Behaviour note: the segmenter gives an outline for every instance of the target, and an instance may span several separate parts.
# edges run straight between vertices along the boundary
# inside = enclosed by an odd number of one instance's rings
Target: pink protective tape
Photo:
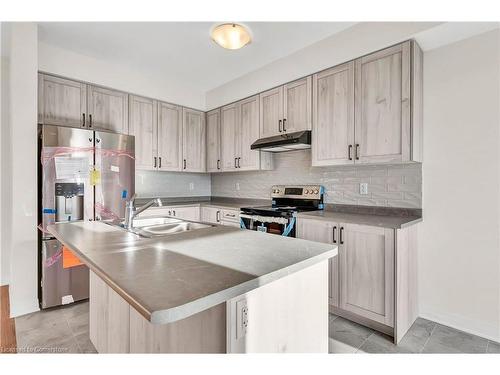
[[[63,252],[62,247],[58,252],[47,259],[46,259],[45,263],[45,267],[49,267],[56,263],[61,257],[63,254]]]
[[[76,152],[88,152],[93,153],[106,157],[117,157],[123,156],[128,157],[135,160],[134,154],[128,151],[118,150],[103,149],[91,147],[56,147],[58,148],[43,149],[41,155],[41,161],[42,165],[44,165],[55,157],[60,156],[66,155],[70,155]]]
[[[37,227],[37,229],[39,229],[42,233],[49,234],[51,233],[49,232],[41,226],[43,225],[41,224],[40,223]]]
[[[116,214],[102,205],[101,203],[96,203],[95,205],[96,213],[98,214],[104,219],[121,220],[120,216]]]

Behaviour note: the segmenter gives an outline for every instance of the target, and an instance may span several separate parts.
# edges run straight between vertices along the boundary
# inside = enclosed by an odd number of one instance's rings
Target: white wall
[[[8,40],[9,38],[5,23],[0,23],[0,169],[3,173],[0,173],[0,285],[5,285],[9,284],[10,276],[10,251],[7,242],[7,235],[10,230],[9,221],[4,219],[8,210],[8,201],[2,196],[6,190],[6,185],[9,175],[4,156],[7,152],[8,148],[8,144],[7,140],[9,137],[7,133],[10,128],[8,126],[8,71]]]
[[[285,57],[208,92],[206,99],[206,109],[212,109],[252,95],[293,80],[333,66],[353,59],[391,45],[411,38],[416,34],[437,26],[440,23],[420,22],[394,23],[388,22],[369,23],[359,23],[354,26]]]
[[[42,42],[40,42],[38,48],[39,70],[105,86],[116,89],[197,109],[205,110],[205,93],[182,82],[175,81],[170,77],[166,77],[146,71],[142,71],[130,68],[124,63],[118,64],[77,53]]]
[[[499,246],[500,170],[499,150],[500,146],[500,59],[500,36],[498,29],[427,52],[424,56],[424,125],[423,204],[424,218],[419,235],[419,287],[420,315],[439,322],[495,340],[500,342],[500,250]]]
[[[6,211],[2,213],[2,223],[11,223],[11,228],[7,229],[7,242],[2,242],[2,252],[10,250],[10,290],[11,316],[18,316],[38,309],[37,288],[37,217],[36,213],[37,203],[37,50],[37,26],[33,23],[11,23],[5,25],[6,29],[2,29],[2,34],[8,28],[10,43],[6,55],[8,62],[8,86],[6,91],[8,96],[7,118],[2,117],[2,139],[8,127],[10,148],[2,151],[2,174],[6,173],[7,179],[3,176],[2,180],[9,188],[2,190],[2,210],[4,209],[3,204],[7,204]]]

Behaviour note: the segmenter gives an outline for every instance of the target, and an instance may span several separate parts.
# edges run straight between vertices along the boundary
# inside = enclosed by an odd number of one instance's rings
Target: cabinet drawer
[[[222,220],[225,221],[239,222],[239,211],[235,210],[224,210],[223,208],[222,213]]]

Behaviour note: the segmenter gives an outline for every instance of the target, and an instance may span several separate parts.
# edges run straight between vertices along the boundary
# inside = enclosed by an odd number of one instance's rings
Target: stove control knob
[[[320,191],[316,190],[315,189],[314,194],[318,194],[319,192]]]
[[[307,194],[309,193],[309,190],[306,190],[304,191],[306,195]]]

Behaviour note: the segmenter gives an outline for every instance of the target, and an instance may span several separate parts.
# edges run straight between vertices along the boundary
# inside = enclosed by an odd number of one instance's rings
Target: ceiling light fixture
[[[242,48],[243,47],[251,42],[251,37],[250,33],[247,28],[242,25],[234,23],[227,23],[225,24],[221,24],[217,26],[212,30],[211,35],[212,39],[219,45],[224,48],[233,50]]]

